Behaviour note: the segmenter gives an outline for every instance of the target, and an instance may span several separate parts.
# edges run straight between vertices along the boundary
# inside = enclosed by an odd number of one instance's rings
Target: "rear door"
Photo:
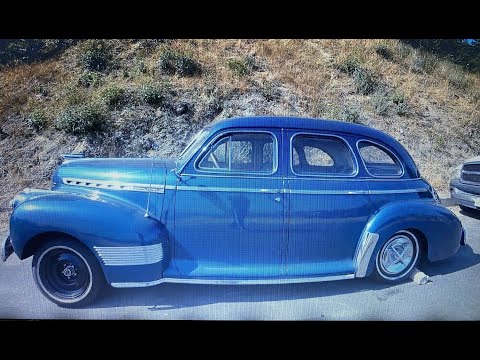
[[[369,203],[367,183],[357,178],[359,166],[352,148],[349,144],[347,135],[337,135],[298,131],[288,131],[287,136],[290,146],[288,177],[288,205],[287,271],[287,276],[315,276],[352,274],[354,270],[353,260],[358,241],[371,213],[371,207]]]

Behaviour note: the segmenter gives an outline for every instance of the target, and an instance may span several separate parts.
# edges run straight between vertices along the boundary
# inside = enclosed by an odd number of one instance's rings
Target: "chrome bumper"
[[[461,205],[474,209],[480,209],[480,195],[472,194],[465,192],[462,191],[454,187],[451,187],[451,197],[453,201],[460,205]]]
[[[10,255],[14,252],[13,247],[10,240],[10,237],[11,236],[7,235],[2,242],[1,247],[1,253],[0,255],[2,262],[5,262]]]

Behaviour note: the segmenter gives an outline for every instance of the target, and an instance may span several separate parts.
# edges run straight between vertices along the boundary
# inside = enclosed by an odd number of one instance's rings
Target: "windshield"
[[[177,169],[182,166],[183,166],[186,161],[193,155],[198,148],[206,139],[210,132],[210,128],[204,128],[197,133],[190,141],[189,143],[181,153],[176,161],[176,165]]]

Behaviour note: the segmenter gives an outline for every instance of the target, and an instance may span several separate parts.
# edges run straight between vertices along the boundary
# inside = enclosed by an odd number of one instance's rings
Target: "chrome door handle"
[[[279,202],[281,201],[281,197],[278,196],[274,198],[274,201]]]

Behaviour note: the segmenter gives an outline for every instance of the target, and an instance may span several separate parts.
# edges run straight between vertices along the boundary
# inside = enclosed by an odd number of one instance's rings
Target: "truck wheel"
[[[93,301],[98,295],[105,282],[102,270],[96,258],[85,246],[70,239],[55,239],[45,244],[36,250],[33,258],[32,267],[33,278],[37,286],[43,294],[51,301],[62,307],[81,307]]]

